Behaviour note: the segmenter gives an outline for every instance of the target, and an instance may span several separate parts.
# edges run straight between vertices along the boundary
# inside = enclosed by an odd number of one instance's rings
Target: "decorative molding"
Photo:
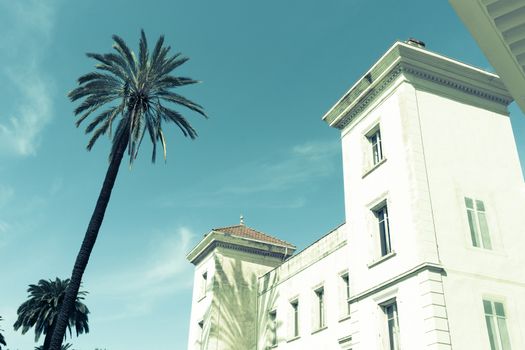
[[[231,243],[214,240],[192,261],[196,265],[205,257],[212,251],[216,248],[225,248],[252,254],[260,255],[268,257],[273,257],[281,259],[288,257],[284,253],[275,251],[270,251],[254,248],[244,246]]]
[[[393,278],[383,282],[356,295],[350,297],[348,301],[350,303],[354,303],[377,293],[402,281],[406,279],[414,276],[418,274],[423,271],[431,271],[443,274],[445,273],[445,269],[440,264],[428,263],[423,263]]]
[[[346,111],[354,102],[346,99],[340,103],[342,104],[333,110],[340,115],[345,114],[331,126],[341,130],[348,125],[370,105],[378,99],[382,92],[389,88],[396,79],[402,74],[410,84],[417,85],[418,82],[413,79],[414,78],[422,80],[482,99],[505,106],[512,102],[512,98],[468,83],[427,69],[420,68],[405,62],[399,62],[374,86],[370,85],[363,91],[364,95],[357,101],[353,107]]]
[[[336,128],[342,130],[358,115],[369,105],[374,101],[375,101],[380,94],[382,92],[392,84],[402,72],[401,66],[398,64],[376,85],[370,88],[368,92],[363,96],[359,100],[355,106],[349,111],[339,120],[332,126]],[[344,110],[353,103],[353,101],[348,103],[348,106],[342,106],[337,109],[342,110],[344,114]]]

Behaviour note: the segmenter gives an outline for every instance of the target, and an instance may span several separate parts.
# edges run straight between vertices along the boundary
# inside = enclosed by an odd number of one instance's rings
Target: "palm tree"
[[[120,165],[126,150],[129,156],[131,166],[137,156],[143,137],[147,133],[153,145],[152,161],[155,162],[157,142],[161,143],[166,160],[166,144],[162,126],[162,122],[172,122],[179,127],[184,135],[193,139],[197,136],[196,131],[180,113],[172,109],[172,105],[179,105],[206,116],[201,106],[174,92],[172,89],[199,82],[190,78],[172,76],[171,72],[189,59],[178,54],[169,55],[170,47],[164,45],[164,37],[161,35],[150,55],[145,34],[141,31],[138,58],[119,36],[113,35],[115,52],[106,54],[87,53],[87,56],[98,61],[97,71],[83,75],[78,80],[79,86],[68,94],[71,101],[83,100],[74,112],[78,117],[77,126],[103,106],[108,108],[99,113],[86,128],[86,133],[93,133],[86,149],[90,150],[101,135],[108,134],[113,142],[109,156],[109,165],[103,185],[72,271],[71,280],[51,343],[51,350],[59,350],[68,319],[92,250],[94,246]],[[112,125],[118,118],[118,125],[112,134]]]
[[[43,333],[46,336],[42,348],[45,350],[49,349],[52,335],[57,323],[57,318],[65,296],[67,287],[70,284],[69,279],[62,280],[56,277],[56,281],[41,279],[37,284],[30,284],[28,290],[29,295],[28,300],[21,304],[17,311],[18,318],[14,325],[15,331],[22,327],[22,334],[25,334],[30,328],[35,327],[35,343]],[[82,301],[87,293],[86,291],[79,291],[67,327],[71,337],[71,328],[74,327],[77,335],[89,332],[88,319],[89,310]]]
[[[2,345],[6,346],[6,342],[4,337],[2,333],[0,333],[0,350],[2,349],[2,348],[1,344]],[[0,317],[0,321],[2,321],[3,320],[1,316]],[[1,328],[0,331],[3,331]]]

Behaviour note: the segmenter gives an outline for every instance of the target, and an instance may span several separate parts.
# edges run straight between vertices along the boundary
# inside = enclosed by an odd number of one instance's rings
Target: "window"
[[[292,337],[294,338],[299,336],[299,302],[296,298],[296,300],[294,300],[290,303],[292,308]]]
[[[377,164],[383,160],[382,146],[381,135],[380,130],[378,125],[377,127],[372,130],[367,136],[369,142],[371,146],[372,156],[372,165],[376,165]]]
[[[316,307],[315,313],[316,317],[315,324],[315,328],[317,329],[321,329],[325,327],[325,307],[324,292],[324,288],[320,288],[316,290],[315,291],[316,299],[317,299],[315,304],[314,305],[315,309]]]
[[[202,277],[200,287],[201,287],[200,292],[200,298],[202,298],[206,295],[207,283],[207,272],[204,272],[202,275]]]
[[[479,247],[487,249],[492,249],[491,239],[490,238],[484,204],[481,200],[477,200],[466,197],[464,198],[467,212],[467,216],[469,225],[472,243],[474,247]]]
[[[350,296],[350,284],[349,277],[348,273],[344,273],[346,274],[341,275],[341,305],[342,315],[345,316],[350,315],[350,304],[349,300]]]
[[[503,303],[489,300],[483,300],[483,304],[487,328],[491,350],[511,350],[510,341],[506,322],[506,318]]]
[[[203,337],[204,331],[203,333],[204,326],[204,322],[202,319],[199,323],[198,321],[198,333],[197,337],[198,345],[198,349],[202,349],[204,348],[203,343]]]
[[[377,209],[373,210],[375,217],[376,215],[378,226],[378,231],[379,235],[381,256],[384,256],[392,252],[390,236],[389,223],[388,212],[386,203]]]
[[[399,324],[398,319],[397,304],[395,300],[383,304],[382,308],[384,313],[386,317],[387,335],[387,341],[386,348],[390,350],[399,350]]]
[[[275,310],[270,312],[269,313],[269,322],[270,338],[270,342],[271,346],[276,346],[277,344],[277,314]]]

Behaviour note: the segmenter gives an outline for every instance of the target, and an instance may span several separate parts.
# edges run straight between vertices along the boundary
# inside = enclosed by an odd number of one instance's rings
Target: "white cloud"
[[[271,155],[271,160],[258,159],[240,164],[223,172],[215,171],[213,178],[207,180],[205,184],[196,184],[183,193],[171,194],[165,194],[155,200],[155,204],[164,207],[174,207],[182,205],[195,208],[212,207],[238,206],[242,202],[251,201],[250,206],[268,208],[284,208],[293,209],[305,206],[308,198],[303,195],[305,186],[317,184],[320,179],[333,175],[340,163],[340,141],[313,141],[293,146],[278,155]],[[281,194],[287,190],[287,196],[274,197],[275,194]]]
[[[153,257],[138,265],[131,265],[124,271],[114,271],[108,270],[106,274],[90,285],[89,289],[96,291],[97,296],[106,299],[117,299],[122,305],[123,311],[119,313],[113,313],[96,317],[101,321],[110,321],[143,315],[151,312],[154,306],[159,303],[161,298],[169,296],[181,290],[191,289],[193,282],[192,273],[192,267],[185,258],[187,253],[190,249],[195,235],[189,228],[182,227],[163,235],[151,242],[151,250],[147,255]]]
[[[219,194],[223,193],[245,195],[271,191],[282,191],[299,185],[317,178],[328,176],[335,170],[334,156],[336,155],[339,148],[339,142],[323,142],[317,141],[294,146],[283,158],[268,162],[252,162],[241,166],[245,173],[247,170],[251,176],[241,177],[237,183],[233,185],[229,185],[218,191]]]
[[[51,40],[51,36],[55,14],[55,1],[25,0],[27,1],[0,1],[0,10],[3,14],[1,18],[0,30],[4,35],[0,41],[0,66],[4,67],[0,71],[3,82],[3,90],[12,93],[2,101],[3,107],[0,113],[0,155],[12,155],[25,156],[35,154],[40,140],[40,135],[44,128],[52,119],[53,107],[51,95],[53,88],[53,80],[46,75],[42,60]]]

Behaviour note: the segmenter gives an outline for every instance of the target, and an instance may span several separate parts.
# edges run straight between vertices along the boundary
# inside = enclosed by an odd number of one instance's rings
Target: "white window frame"
[[[367,148],[366,152],[367,164],[366,168],[371,169],[382,163],[385,158],[383,150],[383,140],[379,121],[376,124],[367,131],[364,135],[366,139]]]
[[[383,257],[393,253],[391,236],[390,223],[387,201],[385,200],[380,203],[372,208],[371,210],[375,217],[376,230],[379,247],[379,256]]]
[[[207,293],[208,279],[208,271],[205,271],[205,272],[201,274],[200,287],[200,292],[199,299],[201,299],[205,297]]]
[[[481,200],[470,197],[464,197],[464,201],[467,217],[467,221],[469,229],[471,242],[472,246],[489,250],[493,249],[492,239],[491,237],[489,225],[486,212],[486,207],[483,201]]]
[[[350,300],[350,282],[348,270],[339,274],[340,278],[340,290],[341,306],[340,304],[341,312],[341,317],[344,318],[350,315],[350,310],[351,312],[349,298]]]
[[[291,317],[290,322],[292,326],[291,329],[292,330],[291,335],[291,339],[294,339],[300,337],[300,317],[299,308],[300,304],[298,298],[296,298],[290,301],[291,311]]]
[[[198,349],[204,349],[203,343],[204,333],[204,320],[200,320],[198,323],[198,335],[197,339],[198,345]]]
[[[274,309],[268,312],[268,317],[269,323],[268,321],[269,331],[269,339],[270,347],[275,347],[278,345],[277,330],[277,311],[278,310]]]
[[[400,350],[400,332],[397,300],[393,298],[384,302],[379,305],[383,313],[384,319],[384,339],[383,348],[390,350]]]
[[[314,313],[316,317],[315,322],[315,330],[325,329],[326,325],[326,307],[325,290],[324,286],[319,287],[314,290],[315,297],[315,301],[314,305],[315,311]]]
[[[482,302],[488,341],[491,350],[511,350],[511,344],[507,321],[507,314],[505,304],[502,300],[488,297],[484,297]],[[497,306],[501,306],[500,310]]]

